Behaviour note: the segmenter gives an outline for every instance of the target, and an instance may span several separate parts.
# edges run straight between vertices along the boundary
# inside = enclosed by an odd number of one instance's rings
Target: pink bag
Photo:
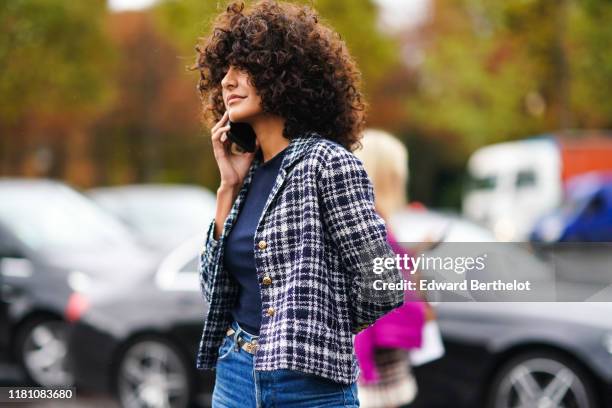
[[[422,342],[422,333],[425,322],[425,304],[420,300],[414,297],[410,292],[406,291],[405,303],[400,307],[393,310],[378,320],[371,326],[356,335],[354,343],[356,354],[361,370],[360,382],[365,383],[372,383],[378,381],[380,376],[377,369],[374,356],[376,348],[398,348],[406,350],[420,347]],[[388,240],[390,245],[397,254],[404,255],[411,255],[409,251],[399,245],[392,233],[388,230]],[[405,279],[410,279],[409,271],[403,271]]]

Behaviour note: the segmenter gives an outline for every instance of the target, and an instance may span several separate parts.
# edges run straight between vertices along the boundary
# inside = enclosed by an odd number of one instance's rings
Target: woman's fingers
[[[230,129],[229,125],[221,127],[220,127],[215,130],[212,134],[211,139],[212,137],[213,142],[217,141],[224,142],[227,138],[228,137],[224,137],[226,132]]]
[[[225,167],[227,163],[225,163],[228,159],[228,143],[226,143],[227,137],[225,134],[229,129],[229,124],[228,126],[220,127],[216,129],[211,138],[212,138],[213,152],[216,160],[220,168]]]
[[[220,129],[221,133],[222,131],[221,140],[223,142],[225,142],[227,139],[228,138],[227,133],[230,129],[230,126],[228,125],[221,128]]]
[[[220,135],[220,141],[225,143],[228,138],[227,135],[227,131],[229,131],[230,127],[229,125],[217,129]]]
[[[222,132],[227,131],[223,129],[229,127],[229,123],[227,123],[228,119],[228,112],[226,111],[223,116],[215,125],[211,130],[211,137],[213,141],[213,142],[219,140],[222,135]],[[222,138],[220,142],[224,142],[226,138]],[[222,126],[225,125],[227,126]]]
[[[228,111],[225,111],[221,119],[215,124],[211,130],[211,134],[221,126],[225,123],[228,118]]]
[[[229,115],[226,110],[221,119],[211,128],[211,137],[214,156],[221,174],[222,182],[231,184],[240,182],[240,178],[244,176],[241,171],[240,176],[237,172],[236,166],[241,167],[241,159],[244,160],[241,156],[233,154],[230,150],[231,145],[227,133],[230,130]]]

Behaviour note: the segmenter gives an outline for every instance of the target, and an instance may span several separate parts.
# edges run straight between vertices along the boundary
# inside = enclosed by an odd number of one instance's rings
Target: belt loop
[[[234,343],[235,341],[234,349],[237,353],[239,351],[239,347],[238,338],[239,335],[242,330],[240,327],[238,327],[235,332],[233,338],[234,336]]]

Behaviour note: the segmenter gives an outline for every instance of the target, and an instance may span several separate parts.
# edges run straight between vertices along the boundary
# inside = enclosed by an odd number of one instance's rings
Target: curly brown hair
[[[268,0],[263,0],[245,9],[243,2],[233,2],[215,19],[211,34],[196,47],[197,55],[196,63],[193,68],[201,71],[198,86],[202,99],[204,119],[211,125],[221,119],[225,109],[220,84],[230,65],[244,70],[249,73],[249,79],[262,99],[262,111],[282,116],[286,120],[282,135],[288,139],[312,130],[352,151],[357,148],[365,122],[366,105],[360,90],[361,75],[343,40],[333,29],[322,23],[314,10],[306,6]]]

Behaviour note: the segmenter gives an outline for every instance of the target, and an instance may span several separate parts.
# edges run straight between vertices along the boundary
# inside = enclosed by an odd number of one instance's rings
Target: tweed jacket
[[[380,317],[403,304],[405,294],[399,290],[373,290],[373,281],[398,282],[402,279],[401,273],[394,267],[379,273],[372,272],[375,257],[395,257],[387,241],[385,221],[374,211],[374,190],[361,161],[341,145],[310,131],[292,138],[283,158],[279,172],[257,225],[253,243],[256,271],[261,290],[262,320],[254,364],[256,371],[290,369],[317,375],[346,384],[356,381],[360,371],[353,347],[354,335],[372,324]],[[218,239],[214,239],[215,220],[210,223],[201,249],[199,274],[202,293],[208,304],[196,364],[197,369],[215,369],[220,345],[231,322],[231,311],[239,292],[238,284],[223,266],[223,257],[233,255],[224,253],[225,241],[242,207],[254,172],[262,163],[260,156],[255,156]]]

